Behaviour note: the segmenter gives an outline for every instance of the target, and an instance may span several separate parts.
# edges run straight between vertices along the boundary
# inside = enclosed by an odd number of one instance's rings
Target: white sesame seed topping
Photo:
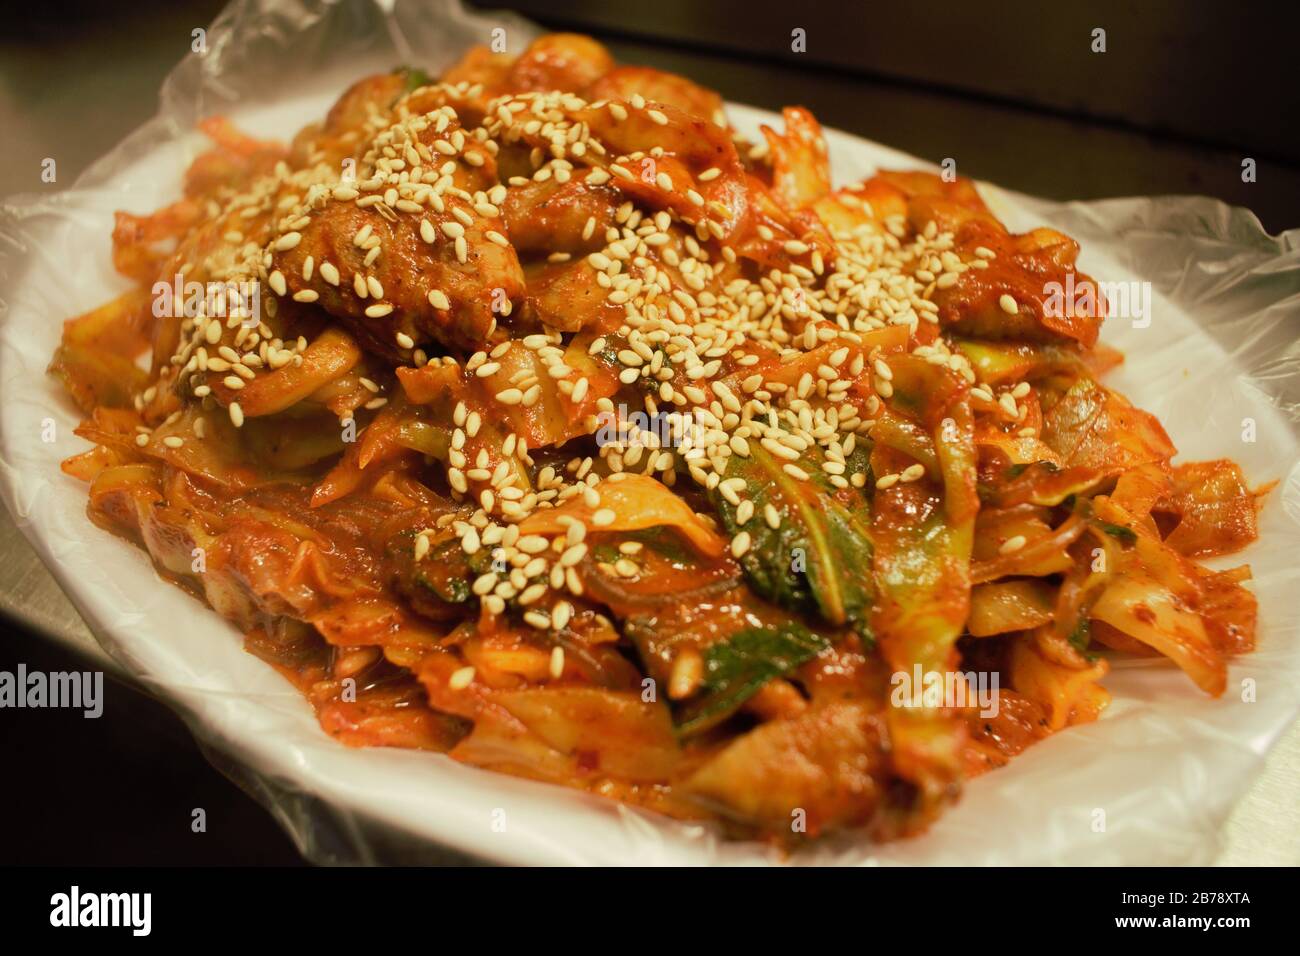
[[[1026,537],[1022,535],[1017,535],[1008,539],[1001,544],[999,548],[999,553],[1004,555],[1013,553],[1020,550],[1026,545],[1027,541]]]
[[[748,552],[751,543],[751,539],[749,533],[745,531],[741,531],[731,539],[730,550],[733,556],[738,559]]]

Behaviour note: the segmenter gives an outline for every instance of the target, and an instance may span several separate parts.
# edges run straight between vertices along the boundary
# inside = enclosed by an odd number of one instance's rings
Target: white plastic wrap
[[[520,50],[537,30],[511,15],[469,16],[455,2],[238,0],[207,30],[207,54],[189,56],[163,85],[161,113],[97,163],[67,192],[11,197],[0,216],[0,491],[21,526],[108,652],[157,695],[179,709],[212,759],[264,801],[311,859],[323,862],[407,862],[470,858],[519,863],[750,863],[783,859],[763,846],[720,841],[709,828],[680,824],[558,787],[517,780],[421,752],[347,748],[325,735],[304,698],[271,668],[245,652],[233,627],[155,575],[144,553],[92,525],[85,515],[86,487],[59,472],[60,460],[87,447],[71,433],[78,416],[45,371],[65,319],[100,304],[127,287],[109,265],[112,212],[148,213],[179,195],[181,173],[204,142],[192,131],[198,118],[223,112],[252,134],[284,138],[322,113],[349,81],[405,63],[435,72],[501,27],[511,51]],[[1300,705],[1300,455],[1300,230],[1270,238],[1252,214],[1205,198],[1142,198],[1063,206],[982,186],[986,199],[1014,231],[1048,223],[1081,240],[1081,267],[1102,282],[1144,280],[1154,288],[1149,324],[1110,319],[1102,337],[1129,357],[1109,381],[1164,423],[1185,461],[1229,456],[1242,464],[1251,482],[1279,479],[1262,513],[1260,542],[1221,565],[1250,561],[1260,602],[1259,650],[1231,665],[1227,694],[1212,701],[1170,664],[1118,663],[1105,683],[1115,700],[1098,723],[1064,731],[968,786],[962,801],[923,837],[878,847],[849,834],[796,852],[790,862],[922,864],[1203,863],[1214,857],[1220,824]],[[916,168],[922,160],[833,131],[828,138],[837,182],[856,180],[880,167]],[[767,113],[733,106],[733,123],[752,135]],[[56,422],[56,441],[41,440],[47,418]],[[1255,683],[1254,702],[1242,700],[1245,680]]]

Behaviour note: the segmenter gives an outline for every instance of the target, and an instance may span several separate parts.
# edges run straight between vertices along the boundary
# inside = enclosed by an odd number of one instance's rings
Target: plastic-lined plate
[[[1107,380],[1161,420],[1185,459],[1231,457],[1242,463],[1251,482],[1282,478],[1263,512],[1261,541],[1229,564],[1250,561],[1261,606],[1260,651],[1233,664],[1225,697],[1209,700],[1171,665],[1118,665],[1105,683],[1115,700],[1099,722],[1049,737],[1004,768],[970,783],[962,800],[923,837],[879,847],[849,833],[793,854],[789,862],[995,864],[1205,862],[1215,851],[1217,828],[1272,742],[1295,716],[1300,656],[1296,556],[1300,542],[1300,482],[1295,427],[1270,396],[1294,394],[1297,363],[1268,349],[1286,346],[1284,299],[1297,288],[1295,256],[1264,235],[1250,217],[1207,200],[1128,200],[1067,208],[984,187],[986,198],[1012,230],[1057,223],[1084,240],[1081,268],[1106,282],[1152,279],[1179,299],[1155,295],[1147,328],[1119,318],[1108,322],[1102,339],[1126,351],[1129,361]],[[425,753],[344,747],[321,731],[306,700],[271,668],[242,650],[242,635],[207,608],[156,576],[145,553],[93,526],[85,516],[86,487],[58,471],[60,460],[88,447],[71,433],[78,415],[45,372],[64,319],[99,305],[127,287],[110,269],[112,210],[147,212],[176,198],[182,171],[201,142],[186,134],[141,153],[138,141],[97,168],[98,186],[43,200],[15,200],[0,225],[9,309],[0,332],[0,483],[19,524],[104,645],[143,683],[182,712],[204,746],[223,755],[270,806],[310,857],[330,861],[412,859],[443,846],[485,860],[525,864],[744,863],[782,860],[761,844],[719,842],[708,827],[685,825],[563,788],[514,779]],[[856,137],[827,132],[837,185],[853,181],[881,168],[919,168],[928,164]],[[330,91],[230,115],[254,135],[279,136],[321,116],[338,91]],[[732,122],[752,137],[759,122],[780,123],[773,115],[736,105]],[[41,441],[46,420],[56,423],[56,442]],[[1242,441],[1244,420],[1254,420],[1255,442]],[[1254,700],[1243,702],[1243,681],[1254,681]]]

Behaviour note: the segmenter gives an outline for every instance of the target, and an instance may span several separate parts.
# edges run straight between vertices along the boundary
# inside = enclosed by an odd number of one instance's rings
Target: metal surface
[[[87,626],[16,526],[7,511],[0,509],[0,611],[28,627],[52,638],[83,655],[97,667],[118,672],[117,666],[99,646]]]
[[[149,12],[143,25],[144,11],[115,11],[112,19],[100,21],[98,32],[59,32],[32,40],[0,38],[0,124],[12,146],[0,154],[0,193],[38,188],[36,156],[60,157],[60,184],[69,183],[82,168],[148,115],[151,101],[141,91],[156,90],[166,72],[187,50],[190,27],[208,22],[219,3],[171,4],[165,13]],[[1237,865],[1300,865],[1300,729],[1297,723],[1277,745],[1257,778],[1226,824],[1218,863]],[[105,669],[119,670],[96,644],[91,632],[4,511],[0,509],[0,612],[83,654]],[[805,101],[829,122],[889,142],[889,130],[842,122],[838,115],[868,95],[876,101],[893,97],[899,110],[911,113],[917,94],[891,90],[871,82],[802,74],[796,68],[768,64],[761,69],[791,102]],[[696,73],[708,83],[713,75],[756,74],[761,68],[703,54],[645,47],[628,57],[672,69],[694,60],[702,66]],[[939,95],[925,94],[927,111],[948,113],[959,129],[982,109],[954,97],[944,106]],[[1051,134],[1064,123],[1058,116],[1032,117],[1018,111],[1008,127],[1027,134],[1035,123]],[[1155,161],[1183,151],[1177,145],[1153,143],[1144,154],[1168,173],[1169,166]],[[88,82],[83,65],[113,63],[111,82]],[[841,109],[820,109],[826,86],[839,86]],[[981,167],[980,149],[989,149],[987,142],[972,144],[972,166]],[[1032,183],[1004,181],[1004,185],[1033,193]],[[1190,167],[1204,160],[1188,151],[1181,159]],[[631,54],[630,44],[614,44],[615,52]],[[984,163],[996,166],[998,156],[990,152]],[[899,147],[915,149],[915,143],[897,142]]]

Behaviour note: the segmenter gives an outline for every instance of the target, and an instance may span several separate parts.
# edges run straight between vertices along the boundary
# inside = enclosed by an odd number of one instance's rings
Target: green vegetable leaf
[[[1068,639],[1070,644],[1082,653],[1087,653],[1091,638],[1090,623],[1086,617],[1081,617]]]
[[[432,81],[428,73],[422,69],[403,66],[397,72],[401,73],[405,80],[405,90],[409,92],[431,83]]]
[[[1032,380],[1055,374],[1077,374],[1086,368],[1077,350],[1064,346],[1025,343],[1012,341],[994,341],[955,337],[952,344],[966,357],[982,380],[995,383],[1012,380]]]
[[[1090,662],[1096,661],[1100,656],[1096,651],[1090,650],[1091,638],[1091,631],[1090,620],[1085,616],[1081,616],[1076,626],[1068,638],[1070,644],[1082,654],[1084,658]]]
[[[394,585],[422,614],[437,619],[465,612],[463,606],[476,602],[471,587],[472,580],[492,567],[491,550],[484,548],[472,556],[465,554],[459,539],[449,534],[437,537],[426,555],[420,560],[415,559],[415,546],[418,533],[417,529],[407,529],[395,535],[388,543],[387,552],[394,568]]]
[[[1032,467],[1038,467],[1049,473],[1054,473],[1060,470],[1053,462],[1045,460],[1028,463],[1020,463],[1014,464],[1008,467],[1005,472],[1005,476],[1009,481],[1019,477]]]
[[[1117,539],[1125,546],[1133,544],[1137,541],[1137,534],[1129,528],[1124,526],[1115,524],[1094,518],[1093,521],[1099,528],[1107,534]]]
[[[487,569],[474,566],[482,563],[481,552],[472,558],[465,555],[459,539],[451,538],[436,545],[424,559],[413,563],[414,582],[436,598],[449,604],[463,604],[471,599],[470,582],[475,573]]]
[[[712,645],[703,651],[705,666],[702,691],[678,707],[675,718],[679,733],[686,735],[705,729],[733,712],[770,680],[787,674],[814,657],[831,643],[795,620],[774,626],[746,628],[735,633],[729,638]]]
[[[919,666],[922,672],[950,670],[956,657],[955,647],[970,614],[970,563],[977,510],[977,463],[973,419],[966,388],[947,367],[934,366],[919,357],[910,355],[892,358],[894,396],[888,399],[890,409],[898,411],[897,396],[915,396],[919,421],[929,423],[941,480],[930,477],[877,492],[872,504],[875,572],[879,590],[875,619],[882,656],[893,672],[911,673]],[[886,712],[896,769],[920,790],[916,812],[926,815],[953,797],[963,777],[960,722],[940,709],[891,706]],[[878,467],[896,470],[898,459],[877,446]]]
[[[819,460],[810,451],[797,464],[810,476],[806,481],[790,476],[775,457],[752,440],[749,457],[731,456],[723,480],[740,478],[746,483],[739,499],[752,501],[754,514],[743,526],[737,519],[737,507],[716,487],[709,496],[728,533],[733,536],[743,530],[750,534],[751,546],[739,561],[752,588],[760,595],[797,612],[815,612],[832,625],[853,627],[866,642],[871,638],[868,620],[873,601],[872,547],[867,525],[865,499],[854,489],[836,490],[829,482]],[[780,518],[777,529],[768,524],[765,512],[770,504]]]

